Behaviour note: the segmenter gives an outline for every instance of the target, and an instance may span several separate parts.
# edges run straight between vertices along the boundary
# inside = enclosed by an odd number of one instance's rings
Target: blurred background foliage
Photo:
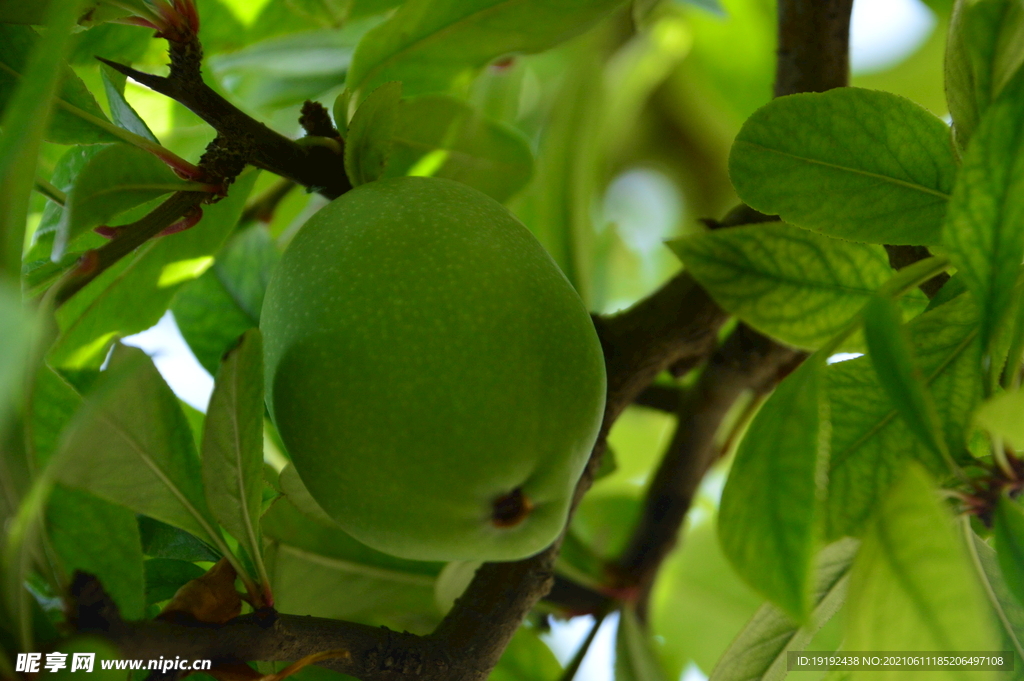
[[[439,174],[474,183],[506,203],[539,238],[594,312],[614,313],[651,292],[681,268],[663,241],[700,229],[699,219],[720,217],[737,202],[726,172],[727,151],[743,120],[772,97],[776,11],[772,0],[637,0],[584,34],[547,52],[501,60],[474,77],[459,78],[446,95],[407,100],[391,174]],[[388,17],[401,0],[198,0],[207,81],[243,110],[287,136],[299,136],[298,109],[307,98],[333,106],[360,37]],[[346,618],[421,632],[431,628],[472,570],[465,567],[410,563],[372,552],[337,530],[312,523],[288,502],[275,505],[267,519],[266,535],[280,544],[271,559],[280,606],[287,612]],[[321,196],[293,189],[271,212],[236,232],[206,272],[179,289],[160,325],[125,341],[147,349],[198,425],[222,351],[240,332],[258,322],[262,293],[278,256],[304,220],[326,203]],[[725,471],[718,469],[706,479],[679,548],[660,572],[649,621],[669,678],[702,678],[761,602],[733,573],[711,528]],[[947,0],[856,0],[854,13],[853,84],[902,94],[945,117],[942,58],[951,3]],[[673,416],[633,406],[617,422],[609,440],[615,463],[587,495],[576,517],[559,569],[581,582],[596,581],[602,561],[616,555],[625,541],[649,475],[673,433]],[[141,28],[105,23],[77,34],[70,62],[104,108],[109,108],[97,55],[155,73],[166,73],[165,44]],[[129,80],[123,94],[164,146],[195,162],[214,132],[186,108]],[[160,544],[158,531],[143,529],[149,607],[194,572],[187,565],[209,566],[193,552]],[[559,666],[537,636],[550,625],[535,617],[516,640],[492,679],[556,678]],[[585,618],[577,618],[544,635],[563,664],[586,631]],[[604,679],[612,674],[609,620],[579,678]],[[61,187],[60,160],[69,147],[46,143],[39,174]],[[278,178],[262,172],[250,195],[258,198],[280,187]],[[834,623],[823,630],[811,647],[835,649],[838,634]],[[45,221],[46,198],[34,195],[29,232]],[[279,471],[285,460],[268,431],[267,458]],[[302,676],[330,675],[309,667]]]

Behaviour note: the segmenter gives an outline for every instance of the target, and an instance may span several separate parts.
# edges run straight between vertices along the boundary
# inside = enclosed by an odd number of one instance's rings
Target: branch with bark
[[[635,402],[678,412],[680,425],[647,493],[643,512],[627,549],[614,566],[615,577],[643,597],[672,547],[699,482],[720,453],[713,440],[722,419],[742,393],[765,394],[802,359],[802,353],[783,347],[741,325],[718,347],[718,331],[728,316],[685,271],[627,312],[594,321],[604,350],[608,377],[607,403],[600,435],[574,496],[573,509],[594,482],[612,425],[626,407]],[[74,584],[73,618],[80,631],[98,633],[110,640],[129,658],[180,656],[220,661],[291,660],[326,650],[343,650],[341,656],[318,663],[367,681],[400,679],[478,681],[486,679],[526,615],[552,588],[560,540],[544,551],[523,561],[485,564],[433,634],[418,636],[346,622],[262,611],[234,619],[221,626],[189,626],[162,621],[123,622],[97,582],[83,575]],[[171,74],[164,79],[111,63],[115,69],[185,105],[224,135],[246,138],[253,148],[251,162],[332,198],[349,189],[340,157],[325,146],[303,146],[272,131],[234,107],[203,83],[199,69],[202,49],[194,38],[171,45]],[[847,43],[851,0],[779,0],[779,56],[775,95],[845,86],[848,76]],[[698,382],[687,392],[650,387],[655,378],[666,369],[678,374],[706,362]],[[718,226],[764,219],[742,206]],[[589,601],[563,582],[553,595],[555,599]],[[309,111],[307,130],[328,133],[317,111]],[[593,603],[605,605],[596,593]]]

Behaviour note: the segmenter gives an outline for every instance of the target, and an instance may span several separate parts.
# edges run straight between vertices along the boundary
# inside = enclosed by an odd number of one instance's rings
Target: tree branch
[[[776,97],[805,92],[822,92],[833,88],[847,86],[849,78],[849,24],[853,0],[778,0],[778,37],[776,78],[774,92]]]
[[[171,58],[171,71],[168,77],[155,76],[109,60],[97,58],[112,68],[153,90],[179,102],[209,124],[220,134],[230,140],[243,141],[253,149],[252,164],[299,183],[332,199],[351,189],[343,164],[343,158],[326,147],[317,145],[303,146],[274,131],[244,113],[207,85],[201,77],[202,49],[197,39],[185,43],[169,41],[169,51]]]

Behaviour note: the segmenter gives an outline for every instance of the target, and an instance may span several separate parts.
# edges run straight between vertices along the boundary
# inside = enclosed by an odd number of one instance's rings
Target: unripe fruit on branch
[[[353,189],[318,212],[303,226],[285,253],[268,288],[260,324],[265,338],[268,406],[299,474],[315,499],[351,535],[373,548],[406,558],[429,560],[516,560],[542,550],[556,538],[566,520],[570,500],[601,425],[606,387],[603,353],[589,315],[574,290],[536,239],[500,203],[461,183],[433,178],[406,177],[372,182]]]

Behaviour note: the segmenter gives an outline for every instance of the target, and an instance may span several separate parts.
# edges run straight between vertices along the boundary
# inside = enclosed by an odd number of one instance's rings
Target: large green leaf
[[[631,605],[621,608],[616,641],[615,681],[663,681],[666,677],[654,653],[654,645],[651,637],[644,624],[640,622],[635,610]]]
[[[1012,594],[1003,576],[996,552],[971,529],[966,519],[962,522],[967,540],[967,547],[974,562],[976,573],[982,581],[989,603],[996,614],[1003,642],[1002,650],[1013,650],[1015,654],[1015,670],[1011,677],[1015,681],[1024,680],[1024,607]]]
[[[710,677],[710,681],[779,681],[787,675],[787,659],[789,651],[802,651],[821,627],[832,618],[845,601],[849,579],[849,570],[860,543],[851,538],[845,538],[823,548],[818,557],[813,598],[813,608],[807,623],[801,625],[772,603],[764,604],[740,633],[721,658]]]
[[[352,185],[357,186],[378,179],[382,176],[391,154],[397,116],[397,111],[403,85],[395,80],[382,85],[369,94],[361,104],[353,116],[347,132],[344,154],[345,169]]]
[[[37,157],[51,117],[52,102],[61,85],[62,70],[71,71],[61,63],[79,7],[79,0],[65,0],[54,5],[49,15],[46,36],[41,41],[29,27],[0,23],[0,128],[3,132],[0,136],[0,275],[17,276],[20,266],[29,199],[36,175]],[[76,84],[86,90],[73,74],[63,80],[63,93],[74,90]],[[66,123],[60,116],[52,116],[51,135]],[[97,103],[85,92],[94,107]]]
[[[831,405],[832,442],[825,516],[826,537],[834,539],[848,534],[857,535],[908,460],[916,459],[934,466],[935,458],[904,424],[866,357],[831,365],[828,370],[828,388]],[[969,295],[963,295],[912,320],[907,326],[917,364],[934,399],[948,449],[954,458],[961,458],[965,450],[965,432],[972,412],[982,395],[976,306]],[[933,470],[937,475],[944,467]]]
[[[200,363],[212,374],[216,373],[221,359],[227,350],[243,332],[258,325],[265,291],[279,254],[266,228],[261,225],[255,225],[235,234],[219,253],[213,266],[199,278],[183,286],[176,295],[171,308],[182,334]]]
[[[533,159],[528,143],[521,134],[509,127],[487,119],[465,102],[449,96],[428,95],[404,100],[399,105],[392,150],[384,177],[394,177],[409,174],[428,175],[462,181],[503,203],[526,185],[532,173]]]
[[[122,616],[129,620],[142,619],[144,612],[144,594],[143,559],[138,527],[134,514],[129,510],[82,491],[58,485],[51,494],[46,513],[48,536],[68,579],[75,570],[81,570],[96,576],[117,605]]]
[[[276,607],[283,612],[353,620],[371,624],[385,624],[425,634],[441,618],[434,599],[434,581],[442,564],[408,561],[377,552],[361,544],[336,527],[331,527],[304,516],[285,498],[277,501],[263,519],[264,536],[274,543],[274,549],[268,552],[267,562],[273,578]]]
[[[652,633],[665,641],[658,652],[669,679],[678,679],[691,659],[703,670],[711,670],[730,644],[764,602],[736,573],[721,550],[714,519],[688,526],[679,546],[660,568],[652,595],[649,616]]]
[[[1024,132],[1019,124],[1024,116],[1024,72],[1020,73],[986,112],[965,154],[952,199],[943,237],[945,248],[981,307],[981,338],[984,349],[988,351],[1000,324],[1011,307],[1014,285],[1024,253],[1024,202],[1019,198],[1024,189]]]
[[[90,158],[81,169],[69,194],[54,243],[54,258],[63,255],[66,246],[77,237],[96,226],[105,224],[120,213],[174,191],[185,191],[195,187],[194,183],[180,179],[166,164],[148,152],[130,145],[117,144],[106,146]]]
[[[902,419],[919,439],[935,456],[935,465],[939,466],[949,456],[935,406],[915,360],[909,338],[902,323],[901,313],[894,302],[886,296],[873,296],[864,309],[864,333],[870,357],[880,383],[897,409]]]
[[[44,125],[48,117],[45,112],[50,98],[56,95],[57,101],[44,136],[49,141],[64,144],[90,144],[120,140],[88,119],[93,118],[109,123],[98,103],[80,78],[62,61],[63,49],[60,43],[70,34],[71,24],[48,31],[45,38],[40,38],[33,29],[26,26],[0,24],[0,112],[9,109],[20,117],[26,115],[34,118],[34,125]],[[12,99],[19,82],[34,91],[35,106],[24,107]],[[46,54],[46,72],[31,72],[30,54],[37,45],[43,45],[41,52]],[[58,4],[62,12],[69,12],[72,22],[77,16],[78,1],[65,0]],[[59,89],[52,89],[59,83]]]
[[[155,143],[159,142],[146,123],[126,99],[124,93],[125,77],[105,64],[101,64],[101,77],[113,121],[117,125]]]
[[[3,330],[4,350],[0,355],[0,429],[2,429],[9,401],[19,387],[27,359],[32,327],[32,317],[22,302],[19,293],[5,281],[0,278],[0,326]]]
[[[151,240],[97,278],[63,305],[56,314],[62,332],[49,357],[52,366],[68,369],[99,367],[116,335],[124,336],[141,331],[155,324],[166,310],[174,294],[182,284],[202,274],[213,261],[213,257],[236,225],[256,176],[255,172],[247,171],[232,186],[228,198],[204,209],[204,216],[197,225],[184,232]]]
[[[1024,509],[1015,501],[1004,496],[999,498],[995,511],[993,529],[995,544],[1003,578],[1010,590],[1020,602],[1024,604]]]
[[[494,59],[511,54],[539,52],[583,32],[620,4],[620,0],[408,0],[391,19],[367,33],[357,48],[347,78],[347,88],[361,98],[378,85],[391,80],[402,81],[404,94],[412,95],[446,90],[459,77],[468,76]]]
[[[798,620],[803,620],[809,609],[817,511],[828,453],[828,401],[825,391],[825,370],[822,358],[813,356],[782,382],[751,423],[739,447],[722,496],[719,518],[719,533],[724,551],[742,577],[764,595]]]
[[[107,370],[66,433],[62,450],[54,462],[59,480],[67,486],[88,491],[102,498],[183,529],[217,545],[224,545],[203,493],[202,475],[191,432],[174,396],[148,357],[140,350],[119,345],[114,352]]]
[[[893,273],[882,247],[839,240],[782,223],[767,223],[705,232],[671,242],[669,246],[680,256],[689,271],[722,307],[764,333],[801,347],[815,348],[839,332]]]
[[[263,364],[262,341],[258,330],[252,329],[241,338],[237,346],[226,355],[217,376],[204,424],[202,447],[202,470],[206,499],[213,514],[223,527],[237,539],[258,567],[262,567],[262,546],[259,527],[263,484]]]
[[[965,146],[977,127],[983,114],[1024,61],[1024,43],[1021,39],[1024,31],[1024,15],[1019,4],[1013,0],[956,0],[952,13],[945,62],[945,81],[948,104],[958,141]]]
[[[933,484],[924,470],[915,464],[908,467],[886,498],[864,538],[852,570],[846,609],[845,646],[851,651],[994,651],[998,642],[978,577],[972,569],[966,547],[955,532],[951,515],[940,503]],[[991,672],[931,671],[929,679],[991,679]],[[883,680],[907,678],[904,670],[878,670],[871,673],[871,678]]]
[[[893,94],[857,88],[837,88],[826,92],[799,94],[778,98],[757,111],[747,120],[736,139],[729,160],[730,176],[742,200],[761,212],[782,217],[787,222],[834,236],[868,243],[933,245],[940,242],[941,226],[957,169],[947,127],[942,121],[914,103]]]

